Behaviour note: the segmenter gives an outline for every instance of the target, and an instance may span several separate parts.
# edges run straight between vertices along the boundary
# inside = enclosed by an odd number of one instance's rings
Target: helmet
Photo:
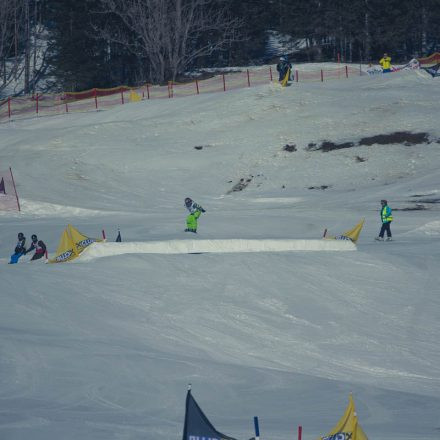
[[[383,199],[381,200],[381,204],[385,204],[386,205],[387,204],[387,200]]]
[[[280,59],[280,61],[287,61],[287,57],[285,56],[281,56]]]
[[[186,199],[185,197],[185,205],[190,205],[192,202],[191,198],[187,197]]]
[[[31,237],[32,240],[35,241],[37,240],[37,235],[33,234]]]
[[[19,233],[18,234],[18,238],[20,239],[24,238],[24,234],[21,232]]]

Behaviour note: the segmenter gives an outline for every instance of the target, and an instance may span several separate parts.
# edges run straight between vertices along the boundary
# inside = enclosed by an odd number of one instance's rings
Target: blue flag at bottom
[[[225,435],[217,431],[208,419],[199,406],[191,394],[190,388],[187,393],[186,402],[185,420],[182,440],[236,440],[233,438]]]

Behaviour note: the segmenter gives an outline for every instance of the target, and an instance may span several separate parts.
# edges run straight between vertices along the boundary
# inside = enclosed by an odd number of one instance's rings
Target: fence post
[[[11,99],[12,98],[8,97],[8,114],[10,120],[11,117]]]
[[[323,70],[324,69],[321,69],[321,81],[322,83],[324,79]]]
[[[65,100],[66,98],[65,107],[66,113],[68,113],[68,102],[66,97]]]
[[[102,234],[103,240],[106,240],[106,236],[105,231],[106,230],[102,229]]]
[[[298,440],[301,440],[302,438],[302,426],[298,426]]]
[[[248,87],[252,86],[251,85],[250,82],[250,78],[249,69],[247,69],[247,77]]]
[[[97,90],[95,87],[93,90],[94,94],[95,104],[96,111],[98,108],[97,92]]]
[[[147,82],[147,99],[150,99],[149,85]]]
[[[196,87],[197,96],[199,93],[199,86],[197,78],[195,81]]]
[[[21,209],[17,192],[15,182],[12,171],[12,169],[13,168],[9,167],[12,181],[14,189],[14,190],[16,197],[18,209],[19,213],[21,210]]]
[[[348,66],[345,66],[346,79],[347,77],[348,79]]]
[[[299,81],[299,74],[298,70],[295,70],[296,83],[297,82]]]
[[[224,91],[226,91],[226,87],[225,76],[226,75],[222,74],[223,88]]]
[[[255,436],[255,440],[259,440],[260,436],[259,426],[258,417],[256,416],[254,416],[254,422]]]
[[[272,69],[270,65],[270,79],[271,83],[273,80]]]
[[[124,103],[124,91],[122,87],[121,88],[121,102],[123,106]]]
[[[167,85],[168,87],[168,97],[171,98],[170,87],[170,82],[169,80]]]
[[[37,92],[36,97],[36,113],[38,116],[39,110],[39,95]]]
[[[174,86],[173,80],[170,81],[170,86],[171,98],[175,97],[174,96],[174,90],[173,86]]]

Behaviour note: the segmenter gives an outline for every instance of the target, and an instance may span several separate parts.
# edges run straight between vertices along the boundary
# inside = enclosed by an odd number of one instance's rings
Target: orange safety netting
[[[440,53],[437,52],[427,57],[417,59],[421,67],[429,67],[434,66],[440,63]]]
[[[102,109],[140,100],[159,99],[165,99],[195,95],[206,93],[223,92],[278,81],[278,73],[270,67],[264,67],[251,70],[236,71],[220,74],[201,80],[194,80],[186,83],[170,82],[166,85],[156,85],[146,84],[140,87],[121,86],[104,89],[96,88],[79,92],[66,92],[58,94],[40,94],[30,97],[18,97],[10,98],[0,101],[0,121],[38,116],[45,116],[63,114],[71,112],[82,112]],[[360,69],[346,66],[332,69],[319,69],[313,71],[301,70],[292,71],[292,81],[300,82],[307,81],[326,81],[330,79],[339,79],[361,74]]]

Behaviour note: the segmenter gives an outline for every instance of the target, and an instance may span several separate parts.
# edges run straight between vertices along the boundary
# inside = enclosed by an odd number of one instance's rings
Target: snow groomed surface
[[[84,262],[99,258],[124,254],[177,254],[200,253],[223,253],[268,252],[311,251],[351,251],[356,250],[356,246],[350,241],[344,240],[323,240],[319,239],[315,240],[293,239],[232,239],[192,240],[177,240],[121,243],[93,243],[81,256],[78,261]]]

